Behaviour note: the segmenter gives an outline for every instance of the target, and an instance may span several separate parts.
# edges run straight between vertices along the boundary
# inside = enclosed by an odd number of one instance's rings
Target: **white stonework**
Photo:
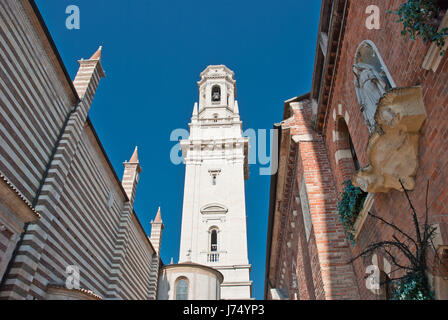
[[[224,275],[221,295],[221,299],[251,299],[250,265],[248,261],[244,179],[248,179],[248,157],[249,139],[242,136],[242,127],[236,98],[236,87],[233,72],[223,65],[207,67],[201,74],[201,79],[198,83],[200,96],[199,103],[194,105],[193,116],[190,125],[190,138],[180,142],[186,167],[180,253],[179,263],[191,262],[213,267]],[[212,247],[212,238],[216,238],[216,245]]]
[[[196,264],[184,263],[175,265],[171,264],[161,268],[159,277],[158,300],[219,300],[221,292],[220,284],[223,282],[223,275],[218,271],[213,268]],[[186,288],[183,296],[178,295],[179,288],[178,283],[181,279],[186,281]]]

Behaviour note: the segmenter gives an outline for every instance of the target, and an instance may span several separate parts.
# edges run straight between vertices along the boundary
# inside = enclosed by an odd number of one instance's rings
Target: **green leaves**
[[[434,292],[429,290],[429,286],[427,278],[422,272],[410,272],[403,278],[399,280],[393,281],[392,285],[393,287],[393,300],[435,300]]]
[[[340,220],[345,230],[347,235],[347,239],[354,243],[354,225],[359,214],[363,207],[367,194],[363,192],[360,188],[355,187],[350,180],[347,180],[342,184],[345,185],[345,190],[341,195],[341,199],[338,203],[338,209]]]
[[[428,41],[436,44],[441,50],[444,47],[446,39],[448,35],[448,28],[445,28],[438,32],[438,25],[437,20],[440,14],[440,10],[433,0],[408,0],[399,7],[397,11],[393,11],[389,10],[388,13],[396,14],[399,18],[393,22],[404,24],[401,33],[404,36],[408,35],[413,41],[420,37],[426,45]],[[441,55],[444,55],[445,51],[441,51]]]

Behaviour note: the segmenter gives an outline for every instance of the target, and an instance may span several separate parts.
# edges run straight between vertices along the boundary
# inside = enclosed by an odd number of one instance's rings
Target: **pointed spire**
[[[89,60],[101,60],[102,48],[102,46],[99,47],[99,48]]]
[[[132,163],[139,163],[138,152],[138,148],[137,145],[132,156],[129,162]]]
[[[129,162],[125,161],[124,164],[124,170],[122,182],[122,185],[127,195],[130,202],[131,207],[133,207],[136,191],[138,185],[140,173],[143,172],[138,158],[138,147],[136,147],[134,152]]]
[[[171,257],[170,265],[173,265],[173,257]]]
[[[194,104],[193,117],[197,117],[198,115],[198,104],[197,102]]]
[[[161,213],[161,209],[159,206],[158,211],[156,217],[154,221],[154,223],[163,223],[162,220]]]
[[[164,225],[162,221],[161,213],[161,209],[159,206],[157,214],[154,221],[151,221],[151,243],[152,243],[155,250],[159,255],[160,251],[160,250],[162,238],[162,232],[164,228]]]
[[[80,65],[78,72],[73,82],[73,84],[78,94],[81,99],[87,99],[87,105],[90,107],[98,86],[100,79],[105,77],[105,74],[101,64],[101,55],[102,47],[100,46],[90,59],[86,60],[82,59],[78,61]]]

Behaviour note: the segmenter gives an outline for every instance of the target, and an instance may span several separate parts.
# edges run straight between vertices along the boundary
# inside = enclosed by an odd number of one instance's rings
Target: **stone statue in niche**
[[[387,84],[382,75],[371,65],[363,63],[357,63],[353,66],[353,70],[355,77],[355,86],[357,95],[361,106],[361,110],[363,113],[370,132],[374,131],[375,126],[375,122],[374,118],[378,103],[387,90]]]

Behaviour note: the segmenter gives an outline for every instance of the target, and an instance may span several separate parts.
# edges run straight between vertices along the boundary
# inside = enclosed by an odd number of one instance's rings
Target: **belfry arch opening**
[[[212,102],[220,102],[221,100],[221,87],[218,85],[214,85],[212,88]]]

